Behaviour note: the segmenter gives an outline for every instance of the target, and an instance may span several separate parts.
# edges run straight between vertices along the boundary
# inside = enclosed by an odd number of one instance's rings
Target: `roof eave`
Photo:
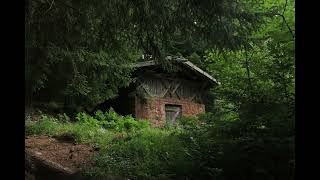
[[[190,69],[198,73],[203,76],[204,76],[211,82],[212,82],[217,85],[220,85],[221,83],[217,81],[217,80],[207,73],[186,59],[184,58],[176,58],[172,59],[171,57],[167,57],[166,59],[171,60],[173,60],[180,63],[184,65]],[[130,65],[130,67],[134,68],[138,68],[150,66],[156,65],[156,62],[154,60],[150,60],[150,61],[141,62],[134,64]]]

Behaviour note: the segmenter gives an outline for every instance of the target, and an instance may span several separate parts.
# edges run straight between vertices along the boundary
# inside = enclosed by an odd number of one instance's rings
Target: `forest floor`
[[[87,145],[81,144],[76,144],[71,141],[67,139],[61,139],[53,138],[46,136],[25,136],[25,150],[30,151],[36,154],[44,160],[48,160],[59,164],[64,167],[71,169],[73,171],[78,171],[85,167],[89,162],[90,158],[98,153],[98,149],[92,147]]]

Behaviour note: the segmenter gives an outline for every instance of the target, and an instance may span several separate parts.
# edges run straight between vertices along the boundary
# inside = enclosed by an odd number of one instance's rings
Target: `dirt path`
[[[94,148],[87,145],[75,144],[71,142],[67,142],[59,140],[45,136],[25,136],[25,150],[32,152],[42,159],[51,161],[59,164],[64,167],[71,169],[73,171],[79,171],[89,162],[90,158],[94,156],[98,151]]]

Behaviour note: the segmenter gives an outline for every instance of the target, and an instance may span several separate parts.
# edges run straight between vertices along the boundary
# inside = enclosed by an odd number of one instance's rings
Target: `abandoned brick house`
[[[104,107],[108,106],[108,107],[112,106],[116,112],[124,115],[131,114],[137,118],[150,120],[152,126],[162,126],[168,123],[172,123],[182,116],[193,116],[205,112],[205,106],[203,103],[203,97],[208,89],[218,84],[218,82],[211,76],[196,66],[186,59],[178,58],[171,58],[172,62],[178,67],[178,71],[168,73],[162,66],[152,61],[139,62],[131,66],[135,69],[134,76],[136,77],[136,81],[127,88],[121,89],[119,93],[119,97],[106,103]]]

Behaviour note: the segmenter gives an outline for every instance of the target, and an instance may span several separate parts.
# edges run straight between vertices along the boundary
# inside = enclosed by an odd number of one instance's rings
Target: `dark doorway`
[[[178,118],[181,118],[181,113],[182,115],[181,109],[182,111],[181,105],[165,105],[165,112],[166,120],[167,124],[171,124],[175,123]]]

